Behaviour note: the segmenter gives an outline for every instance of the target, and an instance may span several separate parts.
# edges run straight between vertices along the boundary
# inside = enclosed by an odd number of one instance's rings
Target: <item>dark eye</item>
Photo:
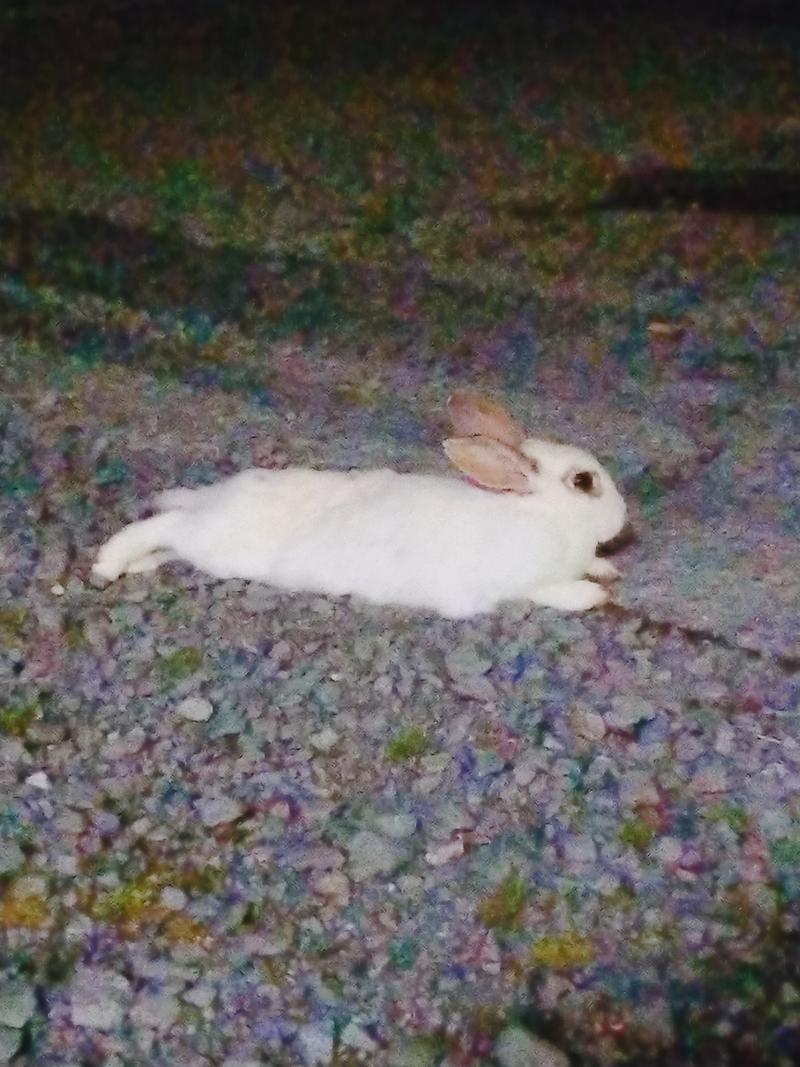
[[[580,471],[575,474],[572,481],[574,487],[582,492],[591,493],[595,492],[595,479],[593,474],[588,471]]]

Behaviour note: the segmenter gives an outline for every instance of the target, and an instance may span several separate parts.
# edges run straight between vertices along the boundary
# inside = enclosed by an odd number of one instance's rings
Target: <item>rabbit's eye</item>
[[[598,488],[595,478],[592,472],[588,471],[580,471],[575,473],[572,479],[573,486],[580,491],[589,494],[596,493]]]

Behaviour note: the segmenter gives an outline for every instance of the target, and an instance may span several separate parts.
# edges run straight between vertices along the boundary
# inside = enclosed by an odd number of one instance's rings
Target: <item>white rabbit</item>
[[[169,559],[179,558],[216,577],[260,580],[286,590],[357,596],[374,603],[431,609],[447,617],[462,618],[489,611],[505,600],[524,600],[564,610],[581,611],[606,603],[609,591],[587,578],[606,581],[619,576],[612,564],[596,556],[597,546],[617,536],[625,526],[626,506],[609,475],[591,454],[573,447],[526,436],[495,402],[467,393],[457,393],[447,403],[456,436],[443,441],[447,457],[473,482],[428,474],[402,474],[386,469],[347,472],[304,469],[249,469],[206,488],[169,490],[155,500],[160,513],[130,525],[111,537],[100,550],[92,573],[104,579],[150,570]]]

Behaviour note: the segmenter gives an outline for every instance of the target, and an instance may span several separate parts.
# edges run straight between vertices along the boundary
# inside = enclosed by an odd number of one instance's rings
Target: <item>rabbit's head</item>
[[[448,399],[448,412],[452,427],[458,436],[445,439],[444,449],[451,461],[474,482],[488,489],[525,495],[532,494],[552,507],[553,514],[564,518],[565,523],[575,522],[591,532],[599,545],[610,541],[621,533],[626,523],[625,504],[611,477],[592,454],[576,447],[528,436],[496,401],[470,392],[456,392]]]

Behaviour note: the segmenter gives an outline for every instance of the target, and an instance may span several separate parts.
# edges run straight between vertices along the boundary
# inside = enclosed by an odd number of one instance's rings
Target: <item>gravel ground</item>
[[[633,508],[639,543],[620,554],[619,606],[576,618],[514,604],[496,615],[463,622],[309,596],[283,596],[263,586],[211,581],[178,564],[98,590],[85,580],[95,544],[138,511],[153,490],[261,461],[435,467],[441,392],[393,369],[392,405],[420,404],[412,426],[357,429],[352,413],[316,411],[329,365],[322,364],[307,405],[277,414],[238,400],[113,370],[83,376],[70,393],[3,403],[3,462],[31,484],[5,500],[2,561],[3,641],[2,868],[7,882],[0,909],[14,979],[0,988],[0,1019],[8,1049],[35,1039],[36,1063],[433,1064],[449,1048],[449,1063],[545,1064],[566,1062],[512,1023],[535,1012],[553,1024],[566,1051],[611,1063],[617,1054],[656,1057],[679,1043],[682,1016],[705,1009],[708,1040],[754,1031],[753,991],[781,1008],[765,1031],[794,1054],[791,909],[797,886],[800,765],[797,541],[780,530],[786,442],[797,418],[790,386],[773,404],[750,404],[728,431],[740,454],[734,484],[728,450],[702,465],[662,499],[657,522]],[[660,451],[676,386],[666,386],[634,426],[620,401],[541,416],[549,431],[582,437],[603,453],[619,427],[615,461],[622,472]],[[538,424],[536,396],[518,396],[514,410]],[[735,501],[751,500],[745,523]]]
[[[800,1060],[800,433],[798,220],[761,211],[564,212],[552,206],[594,197],[631,168],[797,167],[797,37],[770,27],[682,37],[679,29],[619,39],[608,25],[462,22],[438,37],[423,19],[405,50],[387,34],[398,69],[341,60],[360,27],[312,39],[286,5],[298,41],[264,75],[246,19],[216,37],[202,21],[143,36],[145,53],[120,50],[112,28],[60,6],[58,50],[24,28],[13,4],[0,23],[23,37],[1,47],[10,104],[0,115],[0,899],[0,1060],[21,1067],[601,1067],[789,1067]],[[578,617],[518,604],[465,622],[207,578],[178,563],[98,589],[87,580],[96,547],[166,487],[201,484],[252,464],[447,470],[440,448],[444,399],[454,386],[478,387],[504,399],[530,429],[588,446],[610,466],[629,504],[638,539],[614,557],[623,575],[612,606]]]

